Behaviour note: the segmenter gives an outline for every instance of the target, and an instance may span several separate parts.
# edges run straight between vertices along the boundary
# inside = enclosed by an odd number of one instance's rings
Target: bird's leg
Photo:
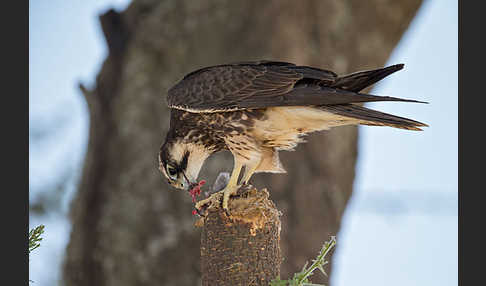
[[[222,190],[223,194],[223,201],[222,206],[225,211],[228,212],[228,204],[230,196],[236,194],[238,188],[237,187],[238,178],[242,167],[242,164],[235,157],[235,161],[233,170],[229,181],[225,188]]]
[[[251,164],[252,165],[248,164],[245,167],[245,172],[242,179],[243,184],[248,184],[249,180],[254,173],[260,163],[260,161],[258,161]]]

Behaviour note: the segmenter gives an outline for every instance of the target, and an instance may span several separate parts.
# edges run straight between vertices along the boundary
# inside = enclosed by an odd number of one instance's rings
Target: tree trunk
[[[420,4],[420,0],[282,1],[236,1],[142,0],[133,2],[124,12],[109,11],[99,18],[109,49],[109,55],[102,67],[93,89],[82,88],[90,109],[90,136],[81,182],[71,210],[72,230],[64,265],[64,285],[200,285],[199,242],[200,233],[193,225],[191,198],[184,193],[170,190],[158,170],[157,153],[167,130],[169,115],[165,100],[166,90],[185,74],[199,67],[231,62],[262,59],[286,61],[330,69],[338,73],[381,67],[405,30]],[[342,215],[352,190],[357,149],[357,127],[342,127],[331,131],[310,136],[307,144],[300,145],[295,152],[282,153],[281,157],[288,175],[255,175],[254,186],[273,189],[272,197],[283,214],[281,239],[282,255],[285,260],[280,274],[284,278],[301,269],[305,261],[315,256],[324,241],[338,233]],[[228,170],[233,166],[230,154],[218,154],[205,165],[201,177],[212,179],[224,168]]]
[[[280,274],[281,257],[280,248],[280,237],[281,223],[279,218],[280,213],[269,198],[269,194],[265,189],[259,191],[251,187],[246,190],[242,188],[238,192],[239,197],[230,200],[229,205],[230,214],[229,218],[218,204],[209,209],[205,217],[200,219],[199,224],[202,228],[201,239],[201,256],[202,286],[218,285],[223,286],[250,285],[267,285]]]

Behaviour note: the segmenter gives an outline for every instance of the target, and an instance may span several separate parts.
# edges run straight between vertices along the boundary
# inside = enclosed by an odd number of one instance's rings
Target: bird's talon
[[[230,217],[231,216],[229,210],[228,209],[224,209],[224,211],[227,217]]]
[[[199,201],[195,204],[195,209],[199,211],[204,208],[204,210],[207,209],[212,202],[211,197],[210,198]]]
[[[196,208],[195,207],[195,211],[199,216],[204,217],[205,217],[205,214],[200,210]]]

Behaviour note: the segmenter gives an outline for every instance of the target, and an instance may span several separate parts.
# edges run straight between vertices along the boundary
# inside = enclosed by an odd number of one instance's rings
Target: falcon
[[[228,214],[228,203],[230,196],[236,194],[240,173],[244,168],[241,183],[247,185],[253,174],[261,172],[286,173],[279,159],[279,150],[292,150],[303,141],[303,136],[309,133],[347,125],[359,125],[386,126],[408,130],[420,131],[427,124],[366,108],[359,103],[382,101],[423,102],[414,100],[368,94],[359,92],[389,75],[403,68],[403,63],[379,69],[363,71],[341,76],[331,71],[307,66],[301,66],[286,62],[268,61],[255,61],[220,65],[202,68],[188,74],[168,91],[167,102],[170,109],[170,127],[159,153],[159,168],[170,184],[176,188],[189,191],[200,186],[197,182],[198,175],[205,161],[211,154],[225,150],[230,151],[234,157],[234,165],[228,184],[219,194],[222,198],[222,207]],[[209,203],[211,198],[196,202],[196,210]]]

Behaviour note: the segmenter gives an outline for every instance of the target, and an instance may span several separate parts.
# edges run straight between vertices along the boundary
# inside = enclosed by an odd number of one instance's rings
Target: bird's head
[[[206,148],[202,145],[193,143],[187,143],[182,140],[166,141],[160,149],[159,156],[159,169],[167,179],[169,184],[178,189],[182,189],[188,191],[198,185],[197,178],[204,162],[210,154]]]

